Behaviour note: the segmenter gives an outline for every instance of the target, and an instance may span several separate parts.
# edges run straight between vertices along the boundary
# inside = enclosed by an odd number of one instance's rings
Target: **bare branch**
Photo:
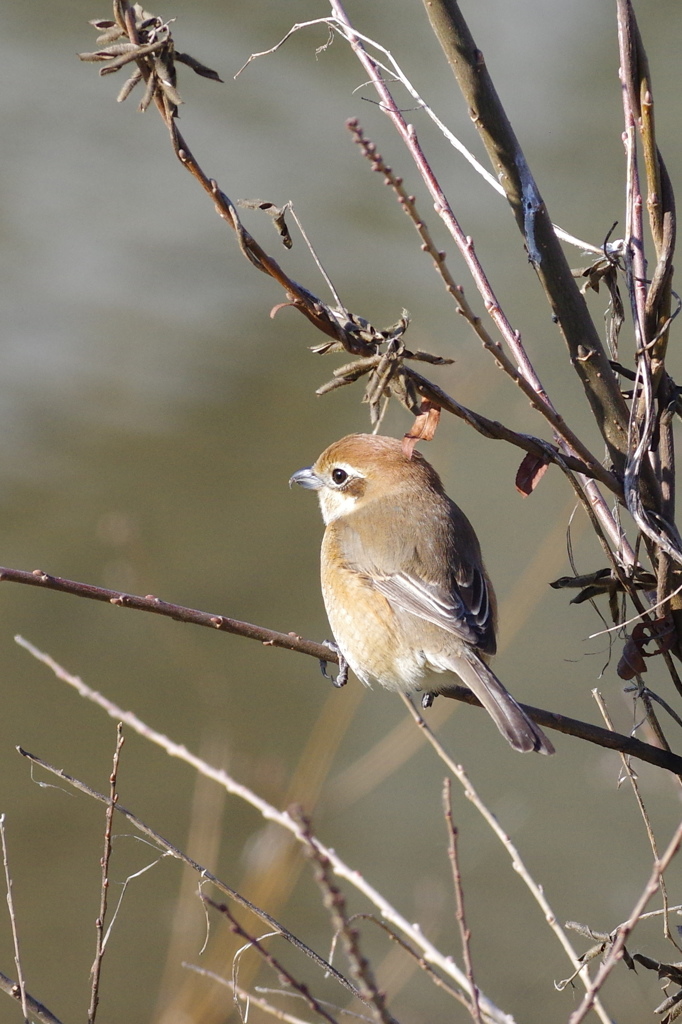
[[[398,1024],[388,1009],[385,992],[380,991],[370,964],[360,947],[360,937],[347,911],[346,900],[341,890],[333,881],[331,864],[329,860],[316,844],[309,820],[301,808],[297,807],[290,811],[300,827],[300,834],[306,844],[305,848],[314,865],[315,878],[322,893],[325,906],[329,912],[336,933],[340,934],[350,965],[352,975],[364,1000],[371,1008],[374,1019],[380,1024]]]
[[[649,900],[654,896],[660,885],[660,881],[665,871],[679,850],[682,840],[682,825],[680,823],[662,857],[656,860],[650,876],[627,921],[619,927],[617,935],[607,955],[594,980],[589,986],[585,996],[577,1010],[569,1017],[569,1024],[580,1024],[596,1003],[597,996],[614,967],[624,956],[625,943],[638,922]]]
[[[107,910],[109,881],[109,864],[111,855],[114,809],[118,799],[117,788],[117,779],[120,754],[124,739],[122,731],[122,723],[119,722],[117,728],[117,740],[113,760],[112,772],[110,776],[110,799],[106,811],[104,842],[104,847],[101,863],[102,876],[99,914],[96,923],[96,950],[95,957],[91,970],[92,981],[90,1006],[88,1012],[88,1024],[94,1024],[99,1002],[99,992],[102,964],[105,949],[104,930]]]
[[[13,883],[9,866],[5,827],[5,816],[3,812],[0,816],[0,838],[6,887],[6,900],[9,913],[14,951],[14,958],[18,980],[18,992],[13,993],[17,996],[21,1004],[24,1017],[25,1024],[29,1024],[28,1016],[28,1006],[26,988],[21,962],[18,931],[12,891]]]
[[[178,621],[197,625],[241,636],[261,642],[265,646],[278,647],[306,654],[321,661],[337,663],[338,657],[331,649],[323,644],[305,640],[294,633],[282,633],[224,616],[201,611],[163,601],[151,594],[143,597],[49,575],[41,570],[31,572],[0,567],[0,582],[11,582],[40,587],[110,604],[117,607],[128,608],[165,616]]]
[[[624,773],[630,782],[634,796],[643,820],[655,862],[659,859],[658,847],[649,816],[641,795],[636,774],[632,768],[627,757],[621,753],[621,757]],[[669,901],[665,879],[661,875],[660,884],[663,906],[663,913],[664,935],[682,953],[671,932],[669,921]],[[613,729],[612,721],[602,694],[594,688],[593,695],[606,724],[609,729]]]
[[[458,853],[458,830],[453,821],[451,793],[451,780],[446,776],[443,787],[443,800],[445,820],[448,832],[448,852],[451,863],[456,900],[456,914],[461,938],[464,964],[469,982],[471,998],[470,1013],[475,1024],[482,1024],[481,1014],[478,998],[478,988],[475,981],[470,945],[471,933],[466,921],[463,888]]]
[[[147,725],[135,715],[122,709],[63,670],[51,659],[41,656],[63,680],[77,688],[79,693],[102,708],[110,715],[165,751],[170,756],[178,758],[206,777],[215,781],[229,793],[243,800],[258,811],[266,821],[272,821],[293,834],[299,842],[304,842],[300,827],[289,814],[278,810],[248,787],[238,782],[224,770],[215,768],[188,750]],[[379,910],[383,917],[409,938],[414,947],[420,950],[425,959],[466,990],[466,978],[449,956],[445,955],[414,926],[365,879],[359,871],[350,867],[330,848],[326,846],[316,837],[314,842],[331,863],[335,874],[347,880]],[[337,973],[321,958],[293,936],[268,914],[253,905],[233,889],[221,882],[162,838],[159,844],[171,854],[199,871],[229,897],[259,916],[271,926],[276,928],[296,946],[337,977]],[[24,755],[87,794],[103,802],[108,802],[108,798],[97,793],[71,777],[21,749],[16,748]],[[497,1024],[508,1024],[509,1018],[481,993],[480,1003],[482,1012]],[[161,838],[117,803],[116,810],[124,815],[140,830],[155,840]],[[40,653],[23,641],[23,645],[40,657]],[[353,986],[345,981],[345,986],[357,995]]]
[[[62,1024],[62,1022],[45,1006],[24,990],[24,998],[26,1007],[30,1012],[31,1016],[36,1018],[42,1024]],[[0,990],[14,999],[21,1001],[22,995],[19,984],[0,972]]]
[[[559,941],[574,968],[578,969],[582,966],[580,958],[572,946],[564,930],[561,926],[545,894],[543,887],[537,883],[528,870],[517,847],[498,821],[478,794],[462,765],[455,763],[434,734],[407,696],[403,696],[403,701],[416,723],[447,768],[459,780],[465,795],[473,804],[502,844],[511,858],[514,869],[524,882],[540,908],[545,920]],[[611,1019],[599,1001],[595,998],[594,1007],[603,1024],[612,1024]],[[586,971],[580,971],[580,976],[586,988],[590,988],[590,980]]]
[[[284,938],[293,946],[316,963],[325,973],[329,973],[336,981],[355,996],[359,996],[356,989],[344,976],[273,917],[247,899],[208,870],[195,861],[146,824],[132,812],[116,803],[113,808],[124,817],[135,828],[168,854],[191,868],[232,900],[246,909],[262,920]],[[62,770],[51,765],[36,755],[32,754],[18,746],[17,751],[25,758],[61,779],[89,797],[111,807],[111,800],[109,796],[101,794]]]
[[[627,410],[601,340],[587,309],[586,303],[573,277],[534,179],[488,73],[480,49],[476,46],[456,0],[427,0],[425,7],[433,28],[458,83],[495,170],[506,191],[507,197],[525,241],[529,256],[537,272],[569,351],[572,363],[582,382],[596,421],[608,446],[611,457],[617,469],[623,470],[627,443]]]
[[[259,955],[277,974],[281,982],[300,994],[315,1013],[330,1024],[338,1024],[338,1022],[310,992],[307,986],[297,981],[281,961],[266,949],[261,940],[250,934],[238,922],[226,904],[219,904],[202,893],[201,898],[205,905],[212,908],[228,919],[231,932],[246,941],[248,948],[254,949]]]
[[[526,705],[521,705],[526,712],[538,724],[610,749],[618,750],[682,776],[682,757],[671,752],[630,737],[552,712]],[[102,707],[110,716],[127,724],[146,737],[164,746],[177,757],[180,750],[185,750],[150,729],[133,714],[126,712],[117,705],[89,687],[78,677],[70,674],[49,656],[18,635],[15,640],[30,653],[49,667],[59,678],[75,688],[81,695]],[[477,699],[467,687],[452,684],[444,696],[477,707],[481,706]],[[323,646],[328,661],[338,661],[338,655]]]

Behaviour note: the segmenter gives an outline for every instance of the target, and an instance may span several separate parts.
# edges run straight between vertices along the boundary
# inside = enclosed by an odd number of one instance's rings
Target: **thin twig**
[[[88,1023],[94,1024],[99,1002],[99,991],[103,957],[105,949],[104,936],[104,925],[106,920],[109,884],[109,865],[112,847],[112,830],[115,806],[118,800],[117,785],[118,769],[121,749],[124,742],[122,722],[117,724],[117,738],[110,778],[110,786],[109,803],[106,810],[103,854],[101,860],[102,877],[99,915],[96,921],[96,954],[91,970],[92,980],[90,1006],[88,1012]]]
[[[682,592],[682,583],[674,591],[646,609],[626,620],[619,622],[612,626],[588,635],[588,639],[593,639],[606,634],[619,631],[639,621],[649,621],[648,616],[662,607],[673,598]]]
[[[187,865],[216,887],[220,891],[262,920],[271,928],[275,930],[293,946],[313,961],[353,995],[358,996],[356,989],[344,976],[269,914],[254,904],[186,854],[145,823],[132,812],[116,803],[114,810],[124,816],[129,823],[169,855]],[[110,797],[99,793],[64,771],[51,765],[39,757],[17,746],[17,751],[32,763],[39,766],[58,777],[89,797],[107,805],[111,804]]]
[[[396,944],[414,960],[418,968],[423,971],[431,982],[456,1000],[471,1013],[471,1007],[470,1000],[464,992],[450,984],[446,979],[441,977],[425,959],[411,945],[384,922],[377,918],[374,914],[360,913],[352,915],[350,920],[361,919],[369,921],[387,934],[391,941]],[[484,1015],[486,1024],[490,1019]]]
[[[549,903],[542,887],[535,881],[526,867],[517,848],[498,821],[478,795],[462,765],[455,763],[428,726],[418,711],[407,697],[403,696],[403,701],[420,729],[443,762],[462,785],[465,795],[473,804],[502,844],[510,856],[514,869],[523,881],[538,904],[546,921],[568,956],[574,969],[581,966],[579,956],[572,946]],[[603,1024],[612,1024],[611,1019],[599,1001],[595,999],[595,1008]],[[586,971],[581,971],[580,976],[586,988],[590,987],[590,979]]]
[[[353,33],[363,42],[384,55],[388,61],[388,65],[373,57],[377,66],[391,77],[395,77],[408,91],[418,106],[436,125],[446,139],[467,161],[482,178],[501,196],[505,195],[502,185],[477,159],[474,155],[461,141],[440,119],[433,110],[423,99],[397,62],[390,51],[375,40],[354,28]],[[255,59],[271,55],[281,48],[292,35],[303,29],[319,25],[325,25],[331,33],[335,31],[349,42],[346,26],[334,16],[295,24],[275,45],[268,49],[251,55],[234,76],[235,80]],[[582,250],[591,252],[597,255],[603,255],[603,248],[577,238],[557,225],[553,225],[558,237]],[[327,47],[319,47],[316,53]]]
[[[45,1006],[24,990],[24,996],[25,1004],[30,1012],[31,1016],[35,1018],[42,1024],[62,1024],[62,1022]],[[16,1000],[21,1000],[22,996],[19,984],[0,972],[0,990],[11,997]]]
[[[144,47],[139,47],[136,14],[127,0],[118,0],[117,5],[125,33],[137,49],[129,59],[135,59],[139,75],[136,80],[143,80],[149,87],[143,103],[145,108],[152,99],[168,130],[176,157],[200,184],[212,200],[219,215],[234,231],[242,253],[255,267],[275,280],[284,288],[288,302],[302,313],[323,333],[356,355],[374,355],[374,346],[364,340],[348,326],[344,326],[339,314],[307,289],[289,277],[279,264],[262,248],[241,222],[235,205],[215,181],[205,173],[194,156],[178,128],[176,119],[178,98],[169,93],[167,76],[157,76],[149,64]],[[168,31],[165,35],[165,52],[170,58],[174,52],[177,60],[182,58],[173,50],[173,41]]]
[[[625,755],[621,753],[621,758],[624,771],[630,781],[634,796],[641,814],[655,861],[659,859],[657,842],[653,830],[650,819],[639,790],[637,777]],[[661,875],[660,884],[663,907],[664,936],[682,953],[682,950],[673,937],[669,922],[669,903],[667,889],[664,877]],[[613,725],[602,694],[597,689],[593,689],[592,694],[608,728],[613,730]]]
[[[475,1024],[483,1024],[478,999],[478,988],[475,981],[470,945],[471,933],[466,921],[462,881],[458,855],[458,830],[453,821],[451,794],[451,778],[445,777],[443,788],[443,801],[446,824],[448,832],[448,852],[451,863],[456,900],[456,915],[461,937],[463,958],[470,987],[471,1003],[470,1012]]]
[[[589,985],[586,993],[579,1007],[569,1018],[569,1024],[580,1024],[592,1008],[597,1006],[598,995],[610,973],[623,956],[626,941],[640,919],[647,904],[659,888],[661,877],[678,851],[682,842],[682,822],[676,830],[662,857],[656,860],[650,876],[627,921],[618,928],[615,940],[594,979]]]
[[[228,919],[230,929],[233,933],[247,942],[249,948],[253,948],[259,955],[278,975],[281,983],[289,986],[300,994],[311,1009],[330,1024],[338,1024],[337,1019],[330,1014],[326,1009],[310,992],[307,986],[297,981],[280,960],[267,950],[259,939],[249,933],[238,922],[226,904],[219,904],[202,893],[201,898],[204,904],[215,910]]]
[[[301,835],[306,845],[306,851],[315,866],[315,879],[322,893],[324,904],[330,914],[335,932],[340,935],[349,961],[351,974],[356,982],[363,999],[372,1009],[374,1020],[382,1024],[398,1024],[387,1008],[386,995],[379,988],[369,961],[361,950],[358,931],[353,925],[347,911],[345,898],[341,890],[333,881],[330,861],[316,844],[309,820],[299,806],[290,812],[301,828]]]
[[[265,646],[277,647],[306,654],[319,660],[338,663],[338,657],[328,646],[303,639],[295,633],[282,633],[225,616],[202,611],[164,601],[153,595],[143,597],[49,575],[41,570],[26,571],[0,567],[0,582],[10,582],[39,587],[110,604],[117,607],[143,611],[168,617],[181,622],[197,625],[259,641]]]
[[[24,1017],[25,1024],[29,1024],[29,1019],[26,987],[21,962],[18,932],[12,892],[13,881],[10,873],[6,840],[5,823],[5,816],[3,812],[0,816],[0,839],[2,847],[3,862],[6,886],[6,900],[9,912],[14,950],[14,959],[17,972],[18,984],[18,991]]]
[[[210,979],[232,991],[235,996],[245,1004],[246,1010],[252,1005],[257,1007],[269,1015],[288,1024],[310,1024],[306,1020],[288,1013],[276,1007],[263,997],[245,989],[233,981],[223,977],[215,972],[187,962],[183,962],[182,967],[195,973],[201,977]],[[297,998],[303,998],[299,993],[286,990],[267,989],[262,986],[258,986],[255,992]],[[369,1022],[370,1018],[365,1015],[356,1013],[346,1009],[334,1007],[340,1015],[364,1022]],[[318,1000],[321,1005],[326,1006],[331,1004]]]
[[[76,677],[71,676],[53,660],[44,655],[25,641],[20,641],[23,646],[51,668],[59,678],[76,688],[80,695],[92,701],[114,718],[161,748],[170,756],[178,758],[206,777],[214,780],[229,793],[241,799],[257,810],[265,820],[274,822],[293,834],[300,842],[304,842],[299,826],[287,812],[280,811],[246,786],[238,782],[223,769],[217,769],[141,721],[137,716],[123,709],[89,687]],[[355,869],[348,866],[335,852],[316,838],[316,845],[331,862],[336,875],[347,880],[377,908],[383,917],[409,938],[415,947],[420,949],[424,958],[466,990],[467,978],[449,956],[445,955],[414,926],[374,887]],[[356,996],[355,988],[328,964],[265,912],[252,905],[243,897],[150,830],[131,814],[117,805],[116,810],[124,814],[142,831],[159,841],[163,848],[199,871],[222,891],[284,934],[292,943],[329,971]],[[20,752],[89,795],[106,803],[108,798],[96,793],[63,772],[18,748]],[[509,1017],[481,994],[481,1011],[498,1024],[509,1024]]]
[[[429,399],[443,410],[451,413],[463,420],[484,436],[489,438],[503,440],[527,452],[536,456],[539,460],[555,464],[563,470],[567,469],[587,477],[593,477],[603,483],[618,497],[622,496],[622,487],[617,477],[599,463],[588,464],[538,437],[517,432],[497,421],[492,420],[463,406],[437,385],[425,378],[410,367],[407,373],[421,395]]]

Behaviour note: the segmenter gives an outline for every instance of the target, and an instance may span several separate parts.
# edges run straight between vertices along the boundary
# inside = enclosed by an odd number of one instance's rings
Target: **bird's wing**
[[[430,622],[457,636],[483,653],[491,655],[495,653],[495,620],[494,599],[483,568],[478,542],[471,526],[461,511],[448,501],[440,510],[434,525],[402,516],[393,508],[393,529],[378,530],[374,516],[360,512],[333,522],[326,528],[336,544],[339,558],[350,570],[358,573],[396,608]]]
[[[482,638],[483,628],[489,617],[488,600],[485,582],[481,576],[482,589],[471,604],[464,601],[458,587],[454,587],[449,591],[442,587],[406,573],[398,573],[390,575],[371,575],[371,583],[395,607],[434,624],[453,634],[475,647],[479,646]]]

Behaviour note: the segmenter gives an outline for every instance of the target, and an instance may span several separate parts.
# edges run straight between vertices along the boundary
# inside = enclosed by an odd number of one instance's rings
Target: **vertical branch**
[[[633,454],[639,441],[648,439],[650,475],[656,482],[656,505],[664,524],[673,527],[675,516],[675,459],[672,421],[673,385],[664,368],[672,304],[672,261],[676,237],[676,221],[674,195],[668,173],[656,142],[653,93],[647,57],[630,0],[617,0],[618,37],[625,126],[625,140],[628,174],[625,256],[637,347],[637,367],[640,387],[634,391],[630,435],[630,450]],[[663,602],[676,590],[682,578],[679,568],[664,547],[650,547],[651,557],[657,573],[656,603]],[[641,138],[647,186],[647,209],[657,260],[653,275],[649,282],[643,246],[642,199],[637,167],[636,130]],[[671,619],[675,633],[673,648],[679,654],[682,650],[682,599],[674,594],[665,610]]]
[[[547,210],[485,65],[484,59],[474,40],[455,0],[424,0],[429,19],[469,107],[471,117],[480,135],[524,237],[529,256],[535,268],[568,348],[571,361],[582,382],[595,418],[616,468],[622,470],[627,448],[627,410],[606,352],[556,235]]]
[[[653,91],[647,57],[632,6],[631,0],[617,0],[618,31],[622,81],[628,104],[641,137],[647,184],[647,207],[657,260],[647,299],[647,337],[660,333],[655,346],[654,359],[661,364],[664,360],[668,334],[667,325],[670,316],[672,263],[676,237],[676,220],[674,196],[668,172],[656,142]]]
[[[117,724],[117,739],[110,778],[110,791],[105,820],[104,849],[101,861],[102,875],[100,909],[96,924],[96,954],[91,970],[92,979],[90,1004],[88,1012],[88,1024],[94,1024],[97,1012],[102,963],[105,949],[104,930],[107,908],[109,881],[109,866],[112,844],[112,828],[115,808],[118,800],[117,785],[117,775],[121,748],[124,742],[122,721]]]
[[[467,924],[465,915],[463,889],[458,854],[458,830],[453,821],[451,797],[451,784],[450,779],[446,777],[443,787],[443,801],[446,824],[448,831],[448,852],[452,867],[457,909],[456,913],[461,937],[464,964],[470,987],[471,1001],[470,1012],[475,1024],[482,1024],[478,987],[475,981],[470,946],[471,932]]]
[[[10,919],[14,950],[14,956],[18,982],[19,993],[25,1024],[29,1024],[29,1019],[26,987],[21,964],[18,934],[12,894],[13,883],[9,868],[5,829],[5,813],[0,815],[0,838],[2,847],[3,861],[6,885],[6,897]]]

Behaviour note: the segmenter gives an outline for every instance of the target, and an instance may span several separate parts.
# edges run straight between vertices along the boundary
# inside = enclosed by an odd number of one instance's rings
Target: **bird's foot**
[[[427,709],[432,706],[437,694],[433,693],[423,693],[421,700],[421,705],[423,709]]]
[[[337,645],[331,641],[323,641],[323,646],[327,647],[338,656],[338,672],[336,677],[329,674],[327,670],[328,661],[320,658],[320,666],[322,674],[325,678],[332,681],[334,686],[338,688],[343,687],[348,682],[349,666]]]

